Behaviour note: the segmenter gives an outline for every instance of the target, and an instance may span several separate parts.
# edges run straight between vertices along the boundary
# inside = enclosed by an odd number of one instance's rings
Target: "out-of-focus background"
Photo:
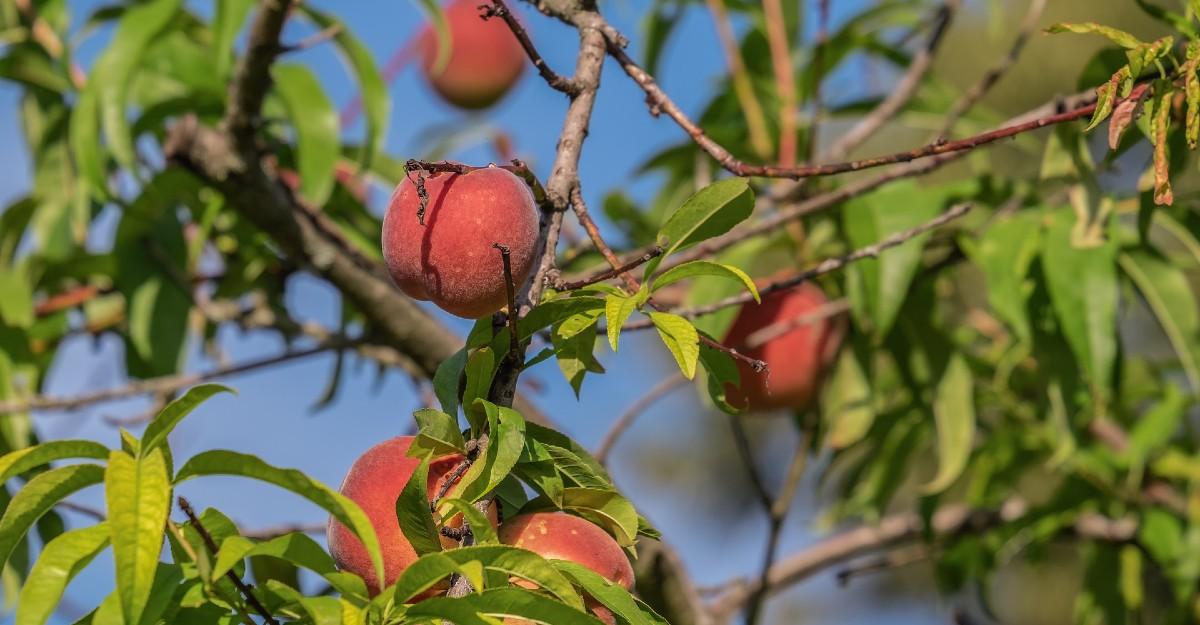
[[[756,572],[763,556],[766,523],[730,441],[726,418],[705,404],[698,388],[684,385],[649,408],[615,450],[611,464],[616,483],[662,531],[702,587]],[[410,412],[424,404],[418,389],[399,373],[378,376],[374,366],[351,357],[335,401],[320,410],[313,409],[334,367],[333,355],[318,356],[226,379],[240,394],[214,398],[183,423],[171,439],[177,459],[214,447],[253,453],[276,465],[301,468],[319,480],[336,486],[353,459],[372,444],[411,428]],[[989,589],[972,586],[949,597],[936,594],[929,565],[922,563],[852,576],[842,585],[833,571],[795,587],[770,604],[767,623],[947,623],[959,608],[989,623],[980,602],[987,596],[995,615],[1011,625],[1068,622],[1079,571],[1074,552],[1066,548],[1042,566],[1004,565]],[[444,106],[410,66],[389,86],[394,105],[385,151],[403,158],[434,154],[477,165],[499,159],[490,137],[502,130],[516,153],[544,178],[548,173],[567,100],[531,73],[494,109],[471,115]],[[596,207],[610,190],[619,188],[641,203],[651,200],[659,180],[636,172],[648,157],[684,138],[677,125],[648,115],[643,94],[612,62],[608,62],[580,169],[585,198]],[[594,449],[617,415],[676,367],[654,335],[627,335],[620,354],[600,350],[607,374],[588,377],[578,401],[551,361],[532,369],[522,389],[568,433]],[[1076,77],[1103,40],[1045,35],[1037,32],[1018,62],[983,102],[1000,120],[1077,89]],[[968,1],[951,24],[933,71],[938,80],[962,89],[1007,51],[1027,3],[1023,0]],[[658,80],[684,110],[697,115],[728,73],[710,15],[702,4],[685,4],[683,18],[663,51]],[[186,484],[178,490],[199,507],[217,506],[246,528],[323,521],[322,512],[288,493],[243,480],[213,479]],[[125,384],[120,339],[82,335],[64,343],[47,379],[47,394],[66,396]],[[425,20],[414,3],[311,0],[311,4],[341,17],[382,65]],[[90,438],[117,443],[117,421],[146,412],[149,401],[131,400],[34,415],[33,425],[42,439]],[[27,192],[33,175],[20,126],[18,88],[0,82],[1,206]],[[1052,0],[1040,22],[1093,21],[1114,24],[1147,39],[1163,30],[1128,1]],[[898,69],[864,57],[845,63],[823,88],[830,106],[889,92],[898,77]],[[750,421],[760,465],[776,485],[798,434],[788,418],[762,418]],[[296,318],[337,326],[340,312],[334,292],[318,280],[298,274],[291,278],[288,306]],[[574,62],[577,33],[520,5],[518,9],[549,65],[566,73]],[[91,565],[71,588],[54,622],[69,623],[97,604],[112,589],[111,561],[106,554]],[[785,555],[821,537],[820,498],[811,478],[795,501],[779,551]],[[330,46],[316,46],[291,58],[313,68],[334,102],[344,106],[357,89]],[[932,112],[927,119],[912,114],[859,150],[863,155],[918,145],[940,121]],[[221,356],[231,363],[280,351],[279,339],[227,329],[219,338]],[[651,6],[641,0],[604,0],[606,17],[632,38],[631,51],[641,53],[641,19]],[[1021,171],[1038,165],[1004,143],[956,167]],[[85,70],[109,43],[113,30],[103,25],[87,35],[75,59]],[[112,209],[90,230],[89,244],[101,250],[111,245],[118,216]],[[830,30],[873,3],[862,0],[831,1]],[[191,341],[186,369],[205,370],[219,362]],[[817,0],[798,0],[808,38],[817,36]],[[70,0],[74,33],[101,0]],[[290,23],[283,39],[293,42],[314,32],[308,24]],[[390,190],[372,187],[370,207],[380,215]],[[92,488],[72,500],[102,508],[102,493]],[[457,332],[466,333],[469,324],[439,313]],[[201,16],[212,13],[211,2],[189,2]],[[1152,332],[1139,345],[1153,349],[1161,339]],[[837,135],[838,123],[821,129],[827,141]],[[67,523],[86,522],[86,517],[67,512]],[[1132,184],[1136,176],[1117,177],[1112,184]]]

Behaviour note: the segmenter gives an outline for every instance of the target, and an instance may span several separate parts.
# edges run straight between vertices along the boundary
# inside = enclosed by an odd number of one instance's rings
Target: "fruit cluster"
[[[414,437],[400,436],[383,442],[369,449],[353,463],[341,487],[341,493],[359,505],[370,520],[380,541],[384,564],[385,580],[377,579],[366,549],[350,529],[332,518],[327,526],[329,549],[339,568],[357,574],[365,580],[370,594],[376,595],[395,582],[402,572],[419,559],[416,551],[401,531],[396,511],[396,501],[421,462],[407,454]],[[522,514],[499,522],[498,503],[492,503],[487,510],[488,520],[498,527],[498,536],[501,543],[534,552],[545,558],[573,561],[628,589],[633,588],[634,574],[625,552],[609,534],[589,521],[563,512],[538,512]],[[449,455],[430,462],[427,487],[431,503],[457,483],[459,476],[455,471],[466,459],[460,455]],[[615,623],[612,614],[602,605],[589,601],[586,606],[605,623]],[[444,583],[418,598],[423,599],[445,593],[448,588]],[[463,522],[460,514],[446,521],[443,527],[460,528]],[[457,548],[458,541],[442,536],[441,541],[444,549]],[[528,586],[524,580],[516,580],[518,584]]]

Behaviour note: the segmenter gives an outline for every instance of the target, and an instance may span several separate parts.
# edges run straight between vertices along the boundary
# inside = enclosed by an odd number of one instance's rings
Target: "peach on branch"
[[[829,302],[819,286],[806,281],[797,287],[772,293],[763,298],[761,304],[747,303],[739,311],[724,340],[724,344],[768,365],[768,371],[756,372],[746,363],[738,362],[741,381],[740,388],[728,388],[728,399],[732,405],[758,411],[789,408],[794,409],[808,407],[816,397],[822,380],[840,346],[844,332],[843,319],[827,317],[806,323],[797,323],[803,317],[817,313]]]
[[[443,8],[451,40],[448,57],[442,67],[437,67],[438,55],[437,33],[432,25],[428,25],[419,33],[417,46],[421,57],[423,74],[432,88],[447,102],[464,109],[483,109],[499,101],[520,78],[528,61],[520,43],[503,20],[497,18],[485,20],[481,17],[478,0],[455,0]]]
[[[339,569],[357,574],[366,581],[369,592],[374,595],[393,583],[400,574],[419,557],[400,529],[395,507],[396,501],[411,476],[420,465],[420,460],[406,455],[414,439],[410,435],[387,440],[369,449],[353,463],[340,488],[340,492],[360,506],[371,522],[380,541],[386,577],[380,585],[365,548],[348,528],[331,517],[327,527],[329,549]],[[462,477],[452,474],[465,458],[460,455],[448,455],[435,460],[430,464],[427,485],[430,502],[436,498],[447,480]],[[443,548],[457,547],[457,541],[442,536]],[[446,522],[447,527],[460,527],[462,522],[460,515]],[[488,510],[489,521],[496,523],[496,510],[494,506]]]
[[[505,245],[511,252],[512,277],[518,289],[530,274],[538,251],[539,217],[531,191],[522,179],[499,167],[484,167],[462,173],[411,171],[393,193],[383,223],[383,252],[392,277],[401,290],[414,299],[429,300],[448,312],[464,318],[480,318],[498,311],[507,304],[507,292],[502,257],[493,244]]]

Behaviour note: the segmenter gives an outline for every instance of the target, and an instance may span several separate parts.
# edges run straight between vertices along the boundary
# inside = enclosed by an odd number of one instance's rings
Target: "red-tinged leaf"
[[[1192,41],[1189,45],[1187,51],[1187,62],[1182,70],[1185,81],[1186,113],[1185,121],[1186,129],[1185,134],[1189,147],[1194,150],[1200,143],[1200,41]]]
[[[1108,136],[1110,149],[1115,150],[1117,149],[1125,132],[1132,124],[1136,118],[1140,107],[1147,91],[1143,89],[1135,92],[1129,97],[1117,103],[1111,117]]]
[[[1154,109],[1154,116],[1151,122],[1152,138],[1154,145],[1154,157],[1153,161],[1154,177],[1154,200],[1156,205],[1172,205],[1174,200],[1169,174],[1169,166],[1168,133],[1171,120],[1171,105],[1175,90],[1167,89],[1161,89],[1162,93],[1156,95],[1156,103]]]
[[[1129,67],[1125,66],[1112,75],[1108,82],[1101,85],[1097,88],[1097,104],[1096,109],[1086,131],[1091,131],[1111,115],[1119,94],[1124,96],[1122,86],[1129,77]]]

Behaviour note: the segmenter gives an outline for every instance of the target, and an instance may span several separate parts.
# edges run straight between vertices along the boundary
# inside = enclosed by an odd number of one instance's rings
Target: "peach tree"
[[[1194,291],[1200,254],[1195,147],[1200,143],[1200,2],[1128,2],[1140,25],[1045,21],[1048,0],[1031,0],[1001,59],[983,58],[965,86],[939,78],[936,62],[948,36],[975,6],[924,0],[856,4],[655,0],[636,35],[621,32],[592,0],[422,2],[430,24],[400,55],[419,59],[423,76],[450,106],[486,109],[525,76],[566,108],[550,163],[504,158],[485,164],[386,152],[392,73],[336,14],[296,0],[149,0],[112,4],[84,15],[62,0],[13,0],[0,5],[0,75],[16,93],[32,173],[27,192],[0,213],[0,455],[2,586],[17,625],[40,625],[52,619],[74,576],[109,549],[113,591],[78,623],[676,623],[760,622],[771,595],[839,566],[892,567],[901,553],[932,561],[941,591],[984,586],[1007,563],[1068,545],[1084,563],[1071,606],[1077,623],[1192,622],[1200,618],[1200,472],[1194,410],[1200,385],[1200,316]],[[390,447],[361,488],[351,476],[341,490],[248,453],[213,449],[176,459],[170,434],[200,404],[229,388],[208,381],[328,352],[337,362],[319,405],[334,405],[347,357],[404,373],[429,392],[427,405],[412,415],[412,436]],[[732,439],[768,528],[760,572],[700,594],[670,541],[611,480],[608,453],[646,403],[689,383],[731,426],[711,436]],[[614,188],[589,207],[579,169],[589,132],[619,132],[592,123],[605,64],[679,140],[645,158],[634,173],[654,186],[645,197]],[[294,493],[329,514],[329,546],[301,530],[265,536],[237,526],[234,510],[194,509],[175,487],[215,475],[257,480]],[[1032,38],[1092,37],[1103,45],[1050,100],[1013,115],[986,104]],[[710,45],[672,38],[685,14],[709,12],[728,70],[694,115],[657,81],[667,45]],[[618,419],[589,410],[587,380],[641,331],[677,368]],[[117,336],[129,384],[70,397],[47,395],[47,379],[72,339]],[[136,428],[114,430],[112,440],[43,440],[32,414],[150,395],[157,408]],[[290,349],[275,356],[195,372],[186,365],[190,345],[212,346],[227,327],[286,337]],[[778,548],[806,471],[818,472],[828,536],[792,554]],[[552,361],[581,402],[570,416],[544,414],[518,385],[527,369]],[[317,72],[291,55],[318,45],[338,51],[360,95],[340,116]],[[288,302],[298,273],[313,276],[334,289],[343,308],[337,328],[303,320]],[[801,441],[768,480],[763,452],[746,428],[766,413],[787,415]],[[892,70],[895,83],[858,101],[832,97],[830,88],[864,61]],[[541,23],[577,32],[574,68],[551,67],[537,44]],[[75,492],[102,487],[105,505],[88,525],[66,527],[59,513]],[[613,429],[594,453],[563,433],[570,418],[611,420]],[[79,64],[81,42],[100,28],[112,33],[92,64]],[[447,313],[475,320],[465,338],[449,330]],[[910,139],[900,151],[872,150],[894,131]],[[1002,167],[987,159],[1001,141],[1012,154]],[[109,242],[92,240],[104,221],[117,224]],[[375,185],[393,194],[386,209],[368,193]]]

